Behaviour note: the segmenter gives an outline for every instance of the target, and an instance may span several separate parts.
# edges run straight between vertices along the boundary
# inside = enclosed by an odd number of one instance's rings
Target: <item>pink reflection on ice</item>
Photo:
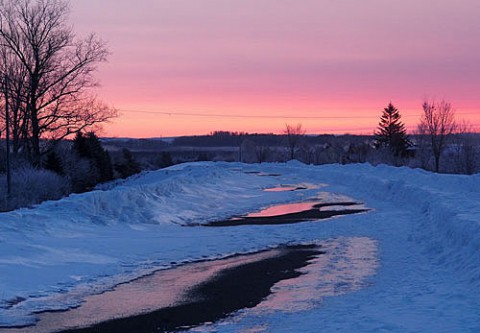
[[[320,303],[324,297],[339,295],[355,291],[367,285],[367,278],[375,273],[378,263],[376,242],[369,238],[361,237],[335,239],[322,244],[327,254],[321,255],[312,260],[310,265],[300,270],[304,274],[297,278],[280,281],[272,288],[272,294],[264,301],[252,311],[272,311],[276,310],[294,312],[309,309]]]
[[[310,202],[303,202],[299,203],[295,203],[280,205],[269,207],[265,209],[258,212],[248,214],[246,217],[264,217],[277,216],[309,210],[313,208],[314,203]]]
[[[294,191],[300,188],[296,187],[293,187],[287,186],[289,187],[282,187],[268,188],[263,191],[268,192],[283,192]]]
[[[213,277],[222,270],[277,256],[282,252],[278,249],[271,250],[247,255],[241,255],[213,261],[200,262],[188,264],[172,269],[158,271],[152,274],[127,283],[116,286],[113,290],[101,294],[88,296],[78,308],[63,312],[50,312],[39,314],[39,321],[35,326],[16,329],[5,329],[5,333],[45,333],[87,326],[116,318],[126,317],[154,311],[166,307],[183,303],[188,295],[190,288]],[[67,297],[72,294],[65,294],[61,297]]]
[[[287,214],[296,213],[313,209],[326,210],[343,210],[347,209],[342,203],[355,201],[353,199],[343,195],[327,192],[319,192],[316,197],[309,201],[277,205],[266,208],[260,211],[248,214],[244,217],[268,217],[279,216]],[[357,205],[348,205],[348,210],[349,209],[366,209],[365,205],[359,204]],[[313,206],[317,204],[329,204],[328,206],[317,208]],[[339,206],[332,206],[331,203],[339,203]],[[301,186],[310,186],[302,184]],[[324,186],[322,184],[316,186]]]

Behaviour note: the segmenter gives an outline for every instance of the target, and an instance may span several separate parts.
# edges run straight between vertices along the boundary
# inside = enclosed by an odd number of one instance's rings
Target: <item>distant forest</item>
[[[287,134],[280,134],[280,135],[271,133],[265,134],[252,134],[241,132],[215,131],[208,135],[198,136],[185,136],[174,138],[171,144],[173,146],[211,147],[228,147],[239,146],[245,140],[250,140],[261,145],[275,147],[285,145]],[[302,140],[307,144],[311,145],[328,143],[334,140],[338,140],[339,136],[328,134],[324,134],[320,135],[304,135]],[[370,136],[364,136],[342,135],[342,140],[353,141],[372,139]]]
[[[162,155],[158,153],[168,154],[172,164],[196,161],[227,161],[231,162],[238,161],[249,163],[274,162],[283,162],[290,159],[287,153],[288,147],[288,138],[286,134],[251,134],[240,132],[214,131],[208,135],[186,136],[164,139],[102,139],[103,143],[113,156],[123,148],[128,148],[139,162],[148,169],[153,169],[166,166],[162,164]],[[344,135],[340,136],[330,135],[302,135],[295,150],[295,159],[308,163],[321,164],[331,162],[340,162],[347,158],[346,154],[341,154],[340,151],[350,150],[350,155],[355,147],[366,147],[372,144],[374,136],[366,136]],[[331,156],[321,163],[320,156],[323,151]],[[334,159],[332,150],[339,150]]]
[[[173,164],[195,161],[239,161],[247,163],[278,162],[284,162],[290,159],[288,136],[284,134],[251,134],[239,132],[215,131],[208,135],[196,136],[185,136],[173,138],[139,139],[102,139],[104,147],[114,156],[124,148],[128,149],[144,169],[154,169],[163,167]],[[294,150],[294,158],[307,164],[348,163],[357,163],[386,164],[397,166],[406,166],[434,171],[435,167],[429,142],[429,137],[425,135],[410,135],[411,146],[407,150],[405,155],[397,156],[388,149],[378,145],[378,138],[374,135],[324,135],[300,135]],[[444,162],[440,171],[444,173],[470,174],[479,172],[480,166],[477,162],[480,151],[480,134],[470,133],[464,133],[450,136],[446,149],[442,153]]]

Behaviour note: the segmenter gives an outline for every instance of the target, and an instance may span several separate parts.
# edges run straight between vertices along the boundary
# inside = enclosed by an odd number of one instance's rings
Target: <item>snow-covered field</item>
[[[316,263],[306,269],[321,267],[322,274],[312,274],[320,279],[341,279],[342,285],[359,282],[358,288],[336,290],[320,283],[316,284],[322,298],[294,308],[269,307],[269,311],[244,310],[227,320],[199,329],[203,331],[228,332],[480,332],[480,175],[468,176],[439,175],[413,169],[363,165],[341,165],[307,166],[294,161],[286,164],[197,163],[180,165],[132,178],[109,190],[74,195],[59,201],[45,203],[35,208],[0,214],[0,326],[17,325],[35,322],[35,311],[62,309],[77,305],[85,295],[98,292],[152,271],[206,258],[220,258],[236,253],[247,253],[284,244],[317,242],[340,252],[346,248],[353,253],[366,253],[378,261],[375,269],[359,274],[361,260],[373,260],[359,255],[348,265],[348,255],[338,254],[346,274],[339,274],[338,263]],[[344,216],[325,221],[273,226],[248,226],[219,228],[185,227],[255,211],[275,203],[297,202],[314,196],[328,200],[343,195],[365,203],[372,211],[368,213]],[[305,190],[280,192],[263,190],[280,185],[307,185]]]

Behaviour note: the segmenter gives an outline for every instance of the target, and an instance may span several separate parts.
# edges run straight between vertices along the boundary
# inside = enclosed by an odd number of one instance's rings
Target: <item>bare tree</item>
[[[287,145],[288,151],[289,149],[290,159],[294,159],[295,155],[295,153],[302,138],[305,135],[306,131],[302,128],[302,124],[298,124],[295,126],[291,126],[293,125],[286,124],[286,127],[283,133],[286,135]]]
[[[440,167],[440,162],[441,156],[451,135],[455,132],[456,126],[455,117],[455,113],[450,103],[443,100],[440,102],[433,102],[425,101],[423,104],[423,114],[418,127],[419,133],[428,136],[432,153],[435,163],[435,171],[439,173]]]
[[[9,125],[12,142],[12,147],[11,151],[16,155],[20,149],[20,143],[27,135],[26,130],[28,127],[29,120],[25,112],[21,112],[24,105],[24,101],[22,96],[25,96],[25,84],[27,76],[27,72],[15,58],[6,48],[2,47],[0,50],[0,73],[3,74],[1,78],[2,83],[1,88],[2,89],[1,93],[4,97],[2,101],[1,109],[6,111],[7,103],[8,105],[8,119],[6,119],[7,114],[3,115],[2,119],[6,128],[8,122]]]
[[[95,99],[92,89],[98,85],[93,75],[99,63],[106,61],[108,53],[105,44],[93,34],[84,39],[77,38],[67,21],[69,12],[69,3],[64,0],[2,0],[0,4],[0,37],[1,57],[0,74],[2,78],[8,77],[12,90],[8,94],[12,100],[10,104],[16,106],[16,113],[12,111],[12,123],[14,143],[17,139],[17,150],[26,151],[34,164],[39,164],[42,152],[40,139],[60,140],[70,135],[116,116],[116,111]]]
[[[255,152],[257,159],[258,163],[262,163],[266,161],[269,154],[270,154],[270,150],[269,149],[266,145],[262,144],[255,146]]]
[[[472,125],[468,122],[464,120],[464,121],[457,123],[457,128],[453,137],[452,164],[453,172],[463,174],[471,174],[475,173],[477,166],[477,150],[478,142],[476,142],[474,133],[476,132]]]

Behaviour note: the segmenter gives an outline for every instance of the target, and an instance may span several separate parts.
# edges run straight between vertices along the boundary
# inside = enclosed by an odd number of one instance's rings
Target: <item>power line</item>
[[[156,111],[144,110],[122,109],[118,109],[118,111],[126,113],[140,113],[161,115],[170,116],[183,116],[200,117],[223,118],[265,119],[378,119],[378,115],[372,116],[360,116],[362,115],[354,116],[300,116],[278,115],[251,115],[237,114],[215,113],[202,113],[170,111]],[[467,112],[463,113],[456,113],[456,115],[476,115],[479,113],[473,112]],[[402,115],[402,119],[403,118],[421,117],[418,115]]]
[[[263,115],[247,115],[233,114],[211,113],[200,113],[178,112],[155,111],[139,110],[132,110],[120,109],[117,111],[128,113],[140,113],[155,114],[171,116],[188,116],[203,117],[226,118],[249,118],[272,119],[355,119],[362,118],[369,119],[374,117],[366,116],[283,116],[279,115],[275,116]]]

